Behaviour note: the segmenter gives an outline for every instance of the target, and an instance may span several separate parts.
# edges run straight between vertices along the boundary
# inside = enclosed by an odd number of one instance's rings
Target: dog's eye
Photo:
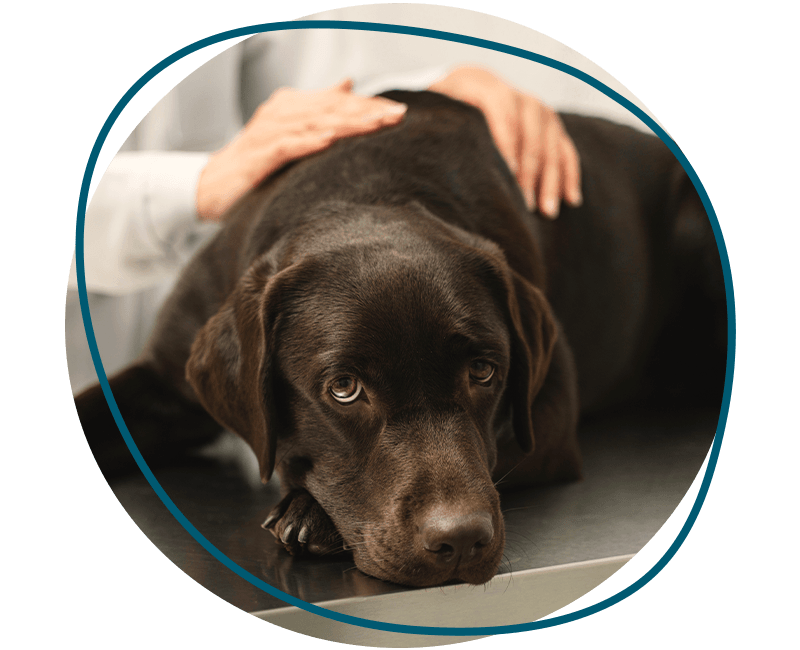
[[[484,361],[477,360],[472,362],[470,365],[470,377],[476,382],[482,384],[488,383],[494,375],[495,369],[492,365]]]
[[[333,398],[339,402],[345,404],[355,401],[361,393],[362,387],[358,380],[351,376],[342,376],[333,381],[329,387],[329,391]]]

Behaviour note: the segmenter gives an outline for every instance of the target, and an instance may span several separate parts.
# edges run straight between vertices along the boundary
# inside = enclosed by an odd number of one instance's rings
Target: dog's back
[[[633,398],[665,403],[678,398],[684,402],[698,399],[718,404],[722,394],[726,349],[725,293],[721,266],[713,231],[700,199],[685,171],[664,143],[656,137],[600,119],[563,114],[562,119],[582,158],[584,205],[577,209],[565,208],[557,222],[540,220],[538,234],[548,271],[547,294],[568,335],[579,371],[582,410],[586,412],[620,404]]]
[[[577,361],[582,408],[591,411],[632,397],[646,385],[649,394],[676,384],[674,379],[654,385],[641,383],[648,370],[656,348],[672,350],[659,356],[664,363],[689,356],[697,364],[708,355],[709,379],[724,373],[724,289],[716,243],[702,204],[680,164],[659,138],[599,119],[566,114],[562,118],[581,156],[584,202],[580,208],[564,207],[560,219],[550,222],[529,213],[514,179],[496,149],[480,111],[435,93],[394,92],[386,95],[411,107],[402,124],[368,136],[340,141],[327,151],[285,168],[232,209],[225,231],[203,252],[183,277],[188,278],[166,309],[161,332],[167,344],[157,351],[158,357],[175,357],[174,377],[181,377],[194,331],[213,314],[254,259],[269,249],[287,265],[296,251],[298,228],[311,229],[322,219],[321,205],[390,206],[416,201],[441,220],[500,245],[511,268],[544,291],[564,329]],[[199,309],[195,318],[187,319],[187,312]],[[176,319],[185,323],[176,335]]]
[[[564,115],[563,120],[581,155],[584,202],[582,208],[564,208],[560,219],[549,223],[527,212],[517,184],[494,146],[482,114],[478,110],[434,93],[392,92],[387,96],[410,105],[403,123],[370,135],[339,141],[324,152],[287,166],[233,207],[220,234],[191,262],[164,308],[144,358],[146,366],[190,404],[197,404],[195,393],[183,377],[195,335],[220,308],[254,260],[268,253],[279,270],[303,252],[308,232],[324,227],[333,206],[398,206],[414,201],[446,224],[498,244],[513,271],[544,292],[561,324],[577,364],[582,408],[597,409],[637,395],[643,386],[653,392],[653,386],[642,381],[644,374],[658,375],[670,359],[693,357],[692,364],[706,367],[720,395],[724,370],[724,289],[712,231],[691,183],[669,150],[657,138],[597,119]],[[666,385],[682,382],[680,363]],[[652,351],[672,349],[657,360]],[[696,354],[709,358],[701,363]]]

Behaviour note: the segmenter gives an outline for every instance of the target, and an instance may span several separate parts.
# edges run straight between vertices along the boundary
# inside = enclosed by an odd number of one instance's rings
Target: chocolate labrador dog
[[[387,93],[410,106],[403,123],[373,134],[340,141],[325,151],[283,169],[233,207],[220,233],[188,266],[164,308],[141,360],[109,380],[117,403],[144,458],[152,464],[212,440],[224,426],[244,438],[256,454],[264,482],[277,470],[285,497],[263,524],[292,552],[322,553],[338,546],[351,549],[357,566],[367,574],[404,585],[427,586],[458,580],[479,585],[496,574],[504,548],[504,528],[496,482],[518,485],[578,479],[582,469],[576,434],[578,415],[633,399],[664,397],[672,404],[699,395],[720,403],[725,363],[725,298],[719,257],[708,219],[688,177],[661,140],[602,120],[566,115],[562,118],[582,157],[584,204],[551,223],[531,215],[478,110],[435,93]],[[75,398],[86,434],[104,472],[118,472],[132,463],[98,385]]]

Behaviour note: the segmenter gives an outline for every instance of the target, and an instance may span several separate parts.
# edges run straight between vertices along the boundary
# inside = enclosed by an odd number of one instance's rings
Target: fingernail
[[[270,515],[261,525],[262,528],[266,529],[277,519],[277,515]]]
[[[382,120],[388,116],[393,116],[398,114],[390,111],[383,111],[369,114],[364,116],[361,120],[363,122],[374,122]]]
[[[298,535],[297,541],[302,544],[306,542],[308,538],[309,532],[308,527],[304,526],[300,531]]]
[[[578,190],[573,193],[571,203],[572,207],[579,207],[583,202],[583,197],[581,192],[582,191]]]
[[[554,218],[558,216],[559,209],[558,202],[552,199],[547,199],[544,203],[542,207],[545,215],[551,218]]]
[[[529,211],[533,211],[535,208],[535,201],[534,194],[532,188],[524,190],[524,197],[526,205]]]
[[[290,534],[293,528],[293,524],[289,524],[291,525],[287,526],[280,538],[282,543],[287,544],[290,538]]]
[[[367,122],[381,119],[390,116],[402,115],[406,112],[408,108],[406,104],[399,103],[387,106],[378,112],[372,113],[362,118],[362,121]]]

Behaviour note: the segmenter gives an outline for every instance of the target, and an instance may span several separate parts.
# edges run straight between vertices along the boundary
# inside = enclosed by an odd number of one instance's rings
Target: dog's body
[[[411,585],[432,585],[455,579],[480,584],[495,575],[503,551],[504,533],[495,480],[518,484],[578,478],[580,457],[576,436],[578,414],[650,392],[668,392],[689,364],[699,386],[711,384],[710,399],[720,396],[724,366],[724,291],[714,237],[698,198],[677,161],[660,140],[599,120],[564,115],[565,124],[582,157],[584,205],[549,223],[531,216],[478,111],[434,93],[395,93],[388,96],[410,105],[403,123],[368,136],[339,141],[327,151],[286,168],[240,202],[227,217],[224,229],[188,266],[162,313],[142,360],[110,380],[119,408],[146,460],[154,461],[213,439],[223,425],[247,439],[257,456],[265,479],[277,468],[286,496],[265,524],[291,549],[319,552],[341,543],[352,549],[358,567],[371,575]],[[77,398],[79,415],[102,468],[111,471],[130,461],[97,386]],[[655,370],[665,382],[647,385]]]

